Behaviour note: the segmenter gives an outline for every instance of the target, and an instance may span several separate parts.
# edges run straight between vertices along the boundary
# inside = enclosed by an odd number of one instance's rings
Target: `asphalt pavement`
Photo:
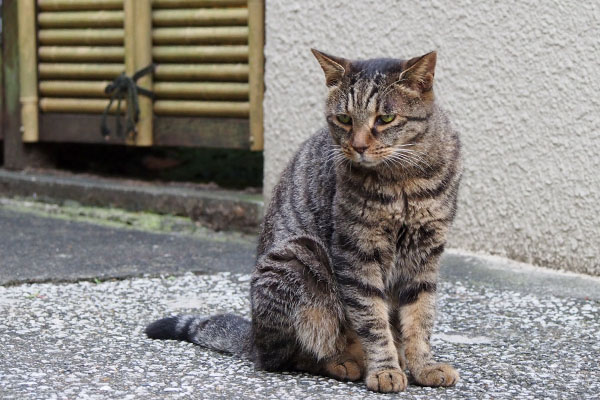
[[[252,271],[256,244],[255,236],[233,233],[216,232],[202,227],[185,218],[173,217],[73,205],[64,207],[41,203],[0,199],[0,285],[7,285],[25,282],[57,282],[150,276],[165,274],[181,274],[188,271],[207,273],[222,271],[237,272]]]
[[[177,313],[213,314],[224,311],[249,316],[248,286],[256,237],[210,231],[182,221],[161,217],[155,220],[170,223],[146,224],[152,216],[108,210],[57,208],[31,203],[0,200],[0,399],[152,399],[175,398],[226,399],[353,399],[405,398],[417,399],[600,399],[600,279],[576,274],[552,271],[495,257],[450,250],[444,257],[439,293],[437,325],[432,340],[437,359],[455,365],[462,377],[456,388],[426,388],[410,385],[406,392],[392,396],[368,392],[363,383],[342,383],[325,377],[294,373],[269,373],[258,371],[248,362],[182,342],[148,340],[142,332],[146,324],[159,317]]]

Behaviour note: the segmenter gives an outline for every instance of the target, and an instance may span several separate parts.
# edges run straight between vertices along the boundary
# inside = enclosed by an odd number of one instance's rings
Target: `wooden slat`
[[[110,101],[107,99],[92,99],[70,98],[41,98],[39,104],[41,112],[57,113],[55,112],[74,113],[91,113],[93,114],[102,113]],[[116,111],[117,102],[115,100],[111,107],[111,113]],[[121,110],[125,110],[126,106],[126,102],[124,100],[121,105]]]
[[[210,116],[215,117],[248,117],[249,107],[249,103],[245,102],[205,101],[171,100],[156,100],[154,103],[154,112],[158,115]],[[45,97],[40,99],[39,104],[41,112],[58,113],[64,112],[67,113],[102,113],[108,104],[108,99],[57,98],[47,98]],[[111,106],[111,111],[116,111],[116,102]],[[122,110],[126,109],[123,102]]]
[[[108,79],[112,80],[126,70],[123,64],[81,64],[59,63],[40,63],[38,66],[39,75],[40,79],[71,79],[75,80],[88,79]]]
[[[264,141],[263,136],[263,107],[264,85],[264,19],[265,5],[264,0],[248,0],[249,18],[249,74],[250,96],[250,114],[249,112],[252,150],[262,150]]]
[[[156,82],[154,85],[154,93],[158,99],[170,98],[171,99],[195,99],[218,100],[248,100],[248,83],[210,82]]]
[[[155,128],[154,141],[156,145],[167,146],[204,147],[213,148],[249,149],[249,136],[248,119],[244,118],[175,117],[165,116],[160,116],[155,118]]]
[[[172,117],[167,116],[155,117],[154,127],[154,144],[158,146],[176,146],[244,149],[249,149],[248,119],[241,118]],[[47,142],[70,143],[87,143],[124,144],[126,140],[113,134],[107,139],[102,136],[100,132],[101,115],[95,114],[42,113],[40,117],[40,141]],[[108,121],[109,127],[113,130],[114,124],[112,116]]]
[[[106,144],[125,144],[126,139],[113,134],[106,138],[102,136],[100,129],[102,115],[98,114],[90,114],[50,113],[40,113],[40,141],[45,142],[70,143],[88,143],[93,144],[97,143]],[[114,120],[112,116],[108,119],[109,128],[114,131]]]
[[[95,47],[85,46],[40,46],[38,49],[39,60],[46,62],[117,62],[123,62],[125,54],[124,48],[119,46],[99,46]]]
[[[158,99],[187,99],[210,100],[248,100],[248,84],[242,83],[176,82],[157,82],[154,86],[154,93]],[[108,97],[104,91],[105,87],[111,82],[108,81],[41,81],[39,84],[40,95],[46,97],[80,97],[99,98]]]
[[[248,27],[188,27],[186,28],[155,28],[152,33],[153,43],[156,45],[164,45],[199,44],[246,44],[248,40]]]
[[[171,81],[200,81],[204,80],[215,81],[247,81],[248,77],[248,64],[193,64],[189,65],[181,64],[160,64],[156,66],[155,76],[156,80]]]
[[[172,8],[192,8],[215,7],[241,7],[246,6],[248,0],[153,0],[152,5],[154,9],[165,8],[167,9]]]
[[[123,45],[124,39],[124,29],[42,29],[38,31],[38,36],[40,45]]]
[[[162,99],[193,99],[216,100],[248,100],[248,83],[216,82],[155,82],[153,90],[157,98]],[[39,92],[41,96],[48,97],[82,97],[101,98],[109,96],[105,93],[105,88],[111,81],[79,81],[57,80],[39,81]]]
[[[212,102],[206,101],[160,100],[154,101],[154,112],[158,115],[173,115],[223,117],[248,117],[249,103],[245,102],[232,102],[216,101]]]
[[[39,81],[39,91],[41,96],[50,97],[91,97],[100,98],[109,96],[104,92],[105,88],[111,81],[66,81],[55,80],[51,81]]]
[[[37,0],[38,8],[39,11],[65,11],[88,10],[114,10],[123,9],[123,0]]]
[[[18,0],[18,21],[19,65],[20,95],[22,130],[23,134],[22,138],[23,142],[36,142],[38,139],[38,105],[37,82],[37,61],[36,28],[35,4],[35,0]]]
[[[247,63],[248,57],[248,46],[154,46],[152,50],[153,58],[155,62],[230,62],[242,62]]]
[[[114,28],[123,26],[124,16],[123,11],[112,11],[78,11],[56,12],[42,12],[38,14],[38,24],[42,29],[47,28]]]
[[[228,8],[218,9],[220,8],[208,9],[180,9],[158,10],[153,11],[152,16],[152,22],[154,27],[181,26],[232,26],[239,25],[246,26],[248,19],[248,10],[245,8]]]

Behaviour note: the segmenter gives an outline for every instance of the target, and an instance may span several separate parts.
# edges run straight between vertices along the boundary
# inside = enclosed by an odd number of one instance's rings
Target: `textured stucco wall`
[[[323,124],[322,105],[326,90],[321,70],[309,51],[310,47],[350,58],[365,58],[377,56],[412,57],[437,48],[436,89],[438,100],[448,111],[455,126],[462,134],[466,170],[461,188],[459,212],[451,240],[451,246],[484,251],[551,267],[600,274],[600,39],[600,3],[551,1],[539,2],[506,1],[502,2],[448,1],[439,0],[416,2],[389,0],[308,0],[298,1],[268,0],[266,12],[265,193],[267,198],[285,164],[299,144]]]

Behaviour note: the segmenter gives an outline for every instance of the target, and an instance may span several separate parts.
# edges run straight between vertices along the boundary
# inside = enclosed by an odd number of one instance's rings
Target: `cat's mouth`
[[[365,153],[352,152],[352,154],[351,161],[362,166],[367,167],[373,167],[379,164],[380,164],[381,160],[373,158],[374,157],[370,155]]]
[[[383,160],[380,156],[373,154],[369,151],[360,152],[356,151],[348,146],[341,146],[341,155],[353,164],[368,168],[374,167],[381,164]]]

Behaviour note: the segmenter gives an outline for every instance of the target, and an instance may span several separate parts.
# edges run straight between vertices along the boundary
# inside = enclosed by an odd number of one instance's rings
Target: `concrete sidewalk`
[[[254,399],[355,399],[392,397],[368,392],[362,383],[344,383],[304,374],[277,374],[255,371],[251,364],[186,343],[145,339],[144,326],[155,318],[174,313],[210,314],[229,311],[248,316],[248,287],[253,255],[253,238],[233,234],[197,232],[184,225],[185,234],[166,233],[156,229],[125,229],[121,226],[66,220],[59,209],[60,219],[44,216],[43,207],[0,202],[0,269],[3,283],[13,283],[0,289],[0,398],[7,399],[108,399],[186,398],[227,399],[249,398]],[[434,389],[409,386],[407,392],[393,397],[423,399],[524,398],[597,399],[600,392],[600,279],[550,271],[500,259],[451,251],[446,254],[439,294],[439,312],[433,343],[438,359],[455,364],[463,380],[453,389]],[[22,283],[32,277],[29,266],[51,283]],[[129,226],[138,226],[132,213]],[[197,272],[181,274],[185,269]],[[107,279],[114,274],[119,280]]]

